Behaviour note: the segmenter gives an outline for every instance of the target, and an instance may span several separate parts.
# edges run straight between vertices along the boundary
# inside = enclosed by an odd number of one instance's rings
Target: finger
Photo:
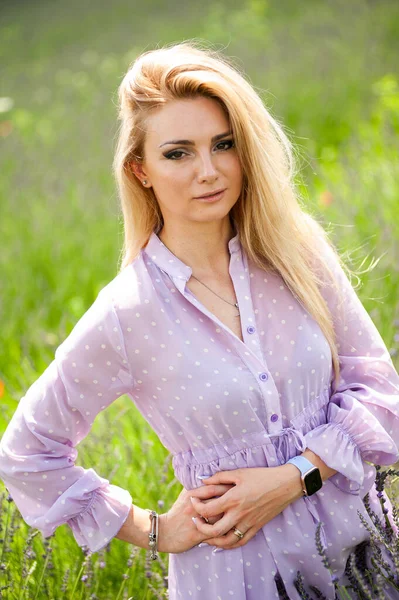
[[[224,483],[232,483],[236,485],[239,479],[239,473],[240,469],[236,469],[228,471],[221,471],[216,473],[210,477],[202,479],[203,483],[207,485],[217,484]]]
[[[213,524],[215,523],[223,517],[223,513],[219,514],[221,515],[217,515],[213,517],[206,518],[205,520],[205,522],[209,522],[207,523]],[[207,521],[206,520],[207,518],[209,520]]]
[[[205,540],[207,544],[211,545],[225,549],[232,549],[240,547],[246,544],[251,538],[255,536],[256,532],[258,531],[255,527],[251,527],[248,531],[246,531],[243,538],[239,539],[237,535],[235,534],[233,529],[229,531],[223,536],[221,536]],[[238,528],[241,532],[242,529],[239,526]]]
[[[207,486],[203,485],[197,488],[188,491],[190,495],[198,498],[203,499],[209,498],[213,496],[221,496],[231,489],[231,488],[235,486],[227,485],[216,484]]]
[[[204,517],[210,518],[222,513],[226,512],[227,504],[223,495],[221,497],[210,499],[207,502],[203,501],[196,497],[191,497],[191,502],[193,507],[198,513],[200,515]]]
[[[204,519],[204,522],[206,522],[209,524],[213,524],[223,517],[223,515],[219,515],[215,517],[211,517]],[[196,519],[202,516],[197,514],[194,518],[193,516],[192,519]],[[194,523],[196,522],[194,521],[193,521]]]
[[[230,513],[225,513],[223,517],[214,524],[208,524],[203,518],[200,514],[196,517],[194,521],[198,531],[203,534],[207,542],[207,538],[218,538],[226,534],[234,525],[232,520],[236,521],[237,519]]]
[[[215,499],[215,496],[211,496],[213,497],[202,499],[201,501],[202,503],[207,504]]]

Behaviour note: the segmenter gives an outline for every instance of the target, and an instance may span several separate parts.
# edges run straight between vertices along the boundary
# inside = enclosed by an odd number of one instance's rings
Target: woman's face
[[[146,179],[153,188],[166,224],[170,218],[182,222],[192,221],[206,222],[224,219],[238,199],[242,188],[242,170],[229,126],[228,120],[221,106],[213,99],[202,97],[172,101],[156,111],[147,121],[148,128],[144,148],[144,161],[141,169],[136,165],[135,171],[141,180]],[[220,199],[214,202],[204,202],[196,197],[221,189],[226,190]]]

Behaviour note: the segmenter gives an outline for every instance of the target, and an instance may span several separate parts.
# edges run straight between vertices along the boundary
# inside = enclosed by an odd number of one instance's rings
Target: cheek
[[[191,180],[183,170],[178,168],[166,168],[158,172],[156,177],[153,181],[154,192],[158,202],[162,208],[172,213],[179,213],[186,208],[186,197],[189,196],[189,191],[191,187]]]
[[[167,167],[163,169],[158,178],[162,186],[166,186],[171,189],[181,188],[183,186],[187,183],[191,182],[190,170],[179,165],[171,165],[169,168]]]
[[[231,179],[232,179],[238,183],[241,184],[242,180],[243,180],[243,176],[241,164],[237,155],[233,155],[235,156],[232,156],[230,162],[228,166],[230,174]]]

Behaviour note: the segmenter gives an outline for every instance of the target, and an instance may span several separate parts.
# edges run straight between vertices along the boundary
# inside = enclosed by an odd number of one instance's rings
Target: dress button
[[[255,332],[255,328],[252,326],[248,326],[247,328],[247,332],[251,334]]]
[[[268,377],[267,373],[264,372],[260,374],[259,377],[262,381],[265,381],[269,378]]]
[[[272,414],[270,418],[272,422],[276,422],[278,419],[279,418],[277,414]]]

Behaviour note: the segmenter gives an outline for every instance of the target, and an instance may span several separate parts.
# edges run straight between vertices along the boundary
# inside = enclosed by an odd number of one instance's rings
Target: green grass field
[[[399,142],[399,4],[395,1],[322,1],[266,0],[187,3],[152,1],[144,2],[77,0],[3,2],[0,11],[0,54],[1,70],[0,113],[0,239],[1,324],[0,369],[1,390],[0,433],[4,430],[22,395],[53,359],[55,349],[94,300],[99,290],[116,275],[122,239],[122,223],[111,167],[116,131],[116,90],[128,66],[138,53],[168,43],[193,38],[208,40],[235,57],[295,145],[299,161],[298,186],[304,202],[323,223],[334,226],[334,239],[340,251],[351,253],[350,267],[362,270],[375,263],[373,270],[360,275],[362,285],[357,291],[383,337],[397,367],[399,343]],[[163,579],[162,565],[153,566],[151,578],[143,549],[136,552],[131,566],[127,566],[131,546],[115,538],[107,550],[91,559],[95,583],[80,581],[83,553],[64,524],[51,539],[51,558],[42,558],[43,544],[38,535],[33,541],[37,556],[29,579],[20,564],[29,527],[16,516],[14,506],[4,501],[1,523],[16,528],[11,552],[2,557],[8,569],[0,571],[0,586],[9,584],[3,598],[146,598],[162,597]],[[79,445],[78,464],[96,469],[99,474],[130,490],[135,504],[167,510],[182,488],[175,479],[166,450],[127,397],[122,397],[97,419],[89,436]],[[62,577],[69,568],[69,581],[62,592]],[[27,579],[27,592],[21,589]]]

